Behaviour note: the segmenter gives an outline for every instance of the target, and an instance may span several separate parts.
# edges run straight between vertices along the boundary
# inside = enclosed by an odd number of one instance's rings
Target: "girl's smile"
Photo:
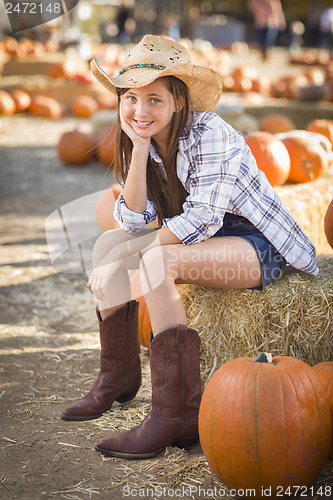
[[[143,138],[152,138],[164,149],[166,148],[171,122],[175,108],[173,94],[169,91],[163,77],[144,87],[138,88],[131,88],[122,96],[121,107],[123,117],[138,135]]]

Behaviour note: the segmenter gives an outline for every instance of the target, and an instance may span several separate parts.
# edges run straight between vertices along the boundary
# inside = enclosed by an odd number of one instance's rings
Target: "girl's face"
[[[172,116],[175,111],[175,105],[173,96],[167,87],[165,81],[161,78],[142,88],[134,88],[130,89],[123,94],[121,102],[121,109],[124,118],[138,135],[143,138],[149,138],[153,137],[157,144],[165,150],[166,149]]]

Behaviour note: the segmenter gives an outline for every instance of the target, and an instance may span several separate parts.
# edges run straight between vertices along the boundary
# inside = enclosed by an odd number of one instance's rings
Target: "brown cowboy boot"
[[[138,301],[132,300],[102,321],[98,310],[97,315],[99,323],[101,348],[100,359],[100,372],[89,392],[83,398],[73,405],[65,409],[61,416],[65,420],[75,420],[79,421],[95,419],[99,417],[110,408],[115,400],[122,403],[132,400],[141,386],[141,367],[139,355],[140,349],[138,330]]]
[[[151,340],[150,347],[150,359],[152,386],[152,409],[139,426],[119,435],[102,441],[96,446],[96,450],[106,455],[127,458],[145,458],[153,456],[161,452],[168,445],[187,449],[196,444],[198,440],[198,415],[201,396],[200,367],[200,338],[197,332],[184,325],[178,325],[177,327],[164,331]]]

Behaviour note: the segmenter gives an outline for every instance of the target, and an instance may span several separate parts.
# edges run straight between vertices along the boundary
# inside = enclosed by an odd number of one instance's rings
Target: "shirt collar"
[[[198,113],[200,112],[191,111],[189,118],[183,131],[180,136],[179,143],[179,152],[187,153],[194,145],[198,143],[202,135],[204,130],[206,130],[207,116],[208,112]]]

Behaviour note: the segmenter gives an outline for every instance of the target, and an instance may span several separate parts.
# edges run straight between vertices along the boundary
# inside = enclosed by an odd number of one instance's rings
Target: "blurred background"
[[[76,0],[70,1],[60,4],[68,13],[49,22],[45,23],[46,12],[33,12],[33,24],[44,23],[32,29],[26,29],[29,12],[16,14],[15,25],[16,31],[14,38],[29,37],[45,42],[50,39],[60,44],[63,49],[70,44],[82,45],[81,51],[87,55],[87,45],[96,43],[135,42],[147,33],[168,35],[174,38],[206,39],[216,46],[238,42],[254,43],[256,39],[253,12],[249,7],[249,0]],[[325,8],[332,7],[333,3],[329,0],[282,0],[282,6],[285,16],[286,24],[279,34],[275,44],[282,46],[289,46],[299,37],[298,43],[311,47],[320,47],[323,43],[320,30],[320,18]],[[4,9],[5,2],[0,8],[0,38],[13,33]],[[45,6],[49,2],[43,0]]]

